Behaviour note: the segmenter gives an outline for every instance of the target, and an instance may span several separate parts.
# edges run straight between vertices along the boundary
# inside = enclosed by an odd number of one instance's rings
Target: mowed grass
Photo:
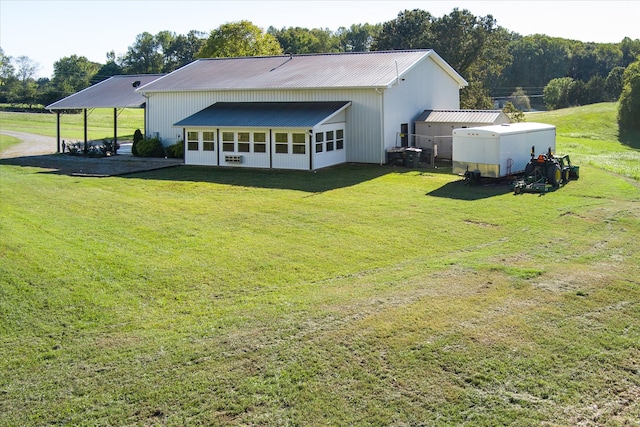
[[[19,143],[21,141],[17,138],[1,134],[0,135],[0,152],[10,147]]]
[[[618,128],[616,120],[617,114],[617,103],[600,103],[577,108],[572,108],[540,113],[527,113],[527,121],[536,121],[557,124],[557,145],[567,154],[575,154],[570,157],[578,163],[587,163],[640,181],[640,132],[621,132]]]
[[[569,153],[583,156],[581,178],[552,193],[514,195],[507,185],[467,187],[457,177],[440,171],[352,165],[311,173],[182,167],[117,178],[81,178],[55,174],[43,169],[0,166],[0,425],[537,425],[625,425],[640,420],[640,280],[640,189],[637,181],[605,170],[588,160],[590,148],[579,139]],[[560,125],[559,149],[565,149]]]
[[[38,114],[14,112],[0,112],[0,129],[23,132],[55,137],[57,133],[57,118],[55,113],[42,113]],[[114,116],[113,109],[100,108],[88,110],[87,115],[87,140],[114,139]],[[118,109],[117,114],[117,130],[118,138],[126,138],[131,139],[136,129],[144,130],[144,109]],[[61,139],[69,142],[84,141],[84,115],[82,111],[72,113],[65,113],[60,115],[60,129]]]

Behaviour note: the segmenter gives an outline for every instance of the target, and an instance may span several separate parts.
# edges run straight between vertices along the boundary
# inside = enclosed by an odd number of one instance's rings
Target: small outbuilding
[[[452,160],[452,134],[454,129],[486,126],[503,124],[511,122],[509,117],[501,110],[426,110],[415,120],[415,145],[424,150],[431,150],[435,145],[437,148],[437,155],[438,159]]]

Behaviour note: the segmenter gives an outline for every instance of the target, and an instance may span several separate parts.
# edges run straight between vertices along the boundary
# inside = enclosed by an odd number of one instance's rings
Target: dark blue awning
[[[351,101],[331,101],[329,102],[218,102],[174,124],[177,127],[280,127],[311,128],[325,121],[350,105]]]

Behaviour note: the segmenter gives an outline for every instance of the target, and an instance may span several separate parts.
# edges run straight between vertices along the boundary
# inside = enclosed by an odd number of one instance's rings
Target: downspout
[[[308,139],[309,145],[308,143],[309,155],[309,170],[313,172],[313,141],[312,143],[313,137],[312,139],[313,133],[313,129],[309,129],[308,134]]]
[[[385,155],[384,132],[384,91],[381,91],[378,87],[375,90],[380,97],[380,136],[381,152],[381,156],[380,165],[383,165],[385,162]]]

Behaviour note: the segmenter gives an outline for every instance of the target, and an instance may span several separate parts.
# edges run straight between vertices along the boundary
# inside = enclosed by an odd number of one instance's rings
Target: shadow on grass
[[[318,193],[351,186],[377,178],[394,171],[390,167],[377,165],[347,164],[313,172],[305,171],[277,170],[269,170],[242,168],[218,168],[203,166],[184,166],[121,176],[125,178],[163,180],[176,182],[183,181],[212,183],[247,187],[294,190],[312,193]]]
[[[448,183],[426,194],[428,196],[470,201],[479,200],[506,194],[514,191],[509,182],[503,180],[484,183],[479,185],[467,185],[463,179]]]
[[[640,130],[619,129],[618,134],[618,140],[623,144],[631,148],[640,149]]]

